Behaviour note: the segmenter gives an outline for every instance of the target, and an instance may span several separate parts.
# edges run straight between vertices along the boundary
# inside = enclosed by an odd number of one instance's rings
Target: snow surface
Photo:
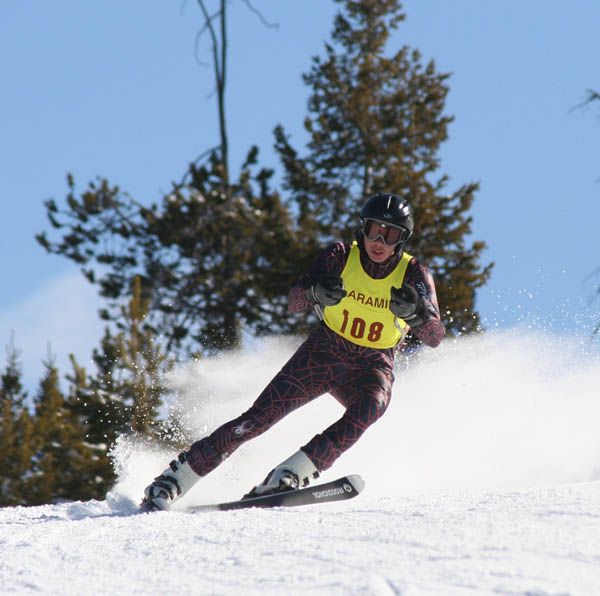
[[[120,480],[104,501],[0,509],[0,593],[12,594],[310,594],[437,595],[469,594],[600,595],[600,359],[586,340],[558,338],[545,334],[517,330],[446,342],[436,350],[423,351],[407,368],[399,362],[394,398],[387,414],[321,478],[325,480],[347,473],[360,473],[366,481],[366,491],[353,501],[304,508],[187,514],[185,506],[238,497],[264,476],[270,468],[339,416],[342,410],[329,395],[296,412],[262,436],[244,445],[226,463],[200,482],[170,513],[134,514],[145,484],[164,468],[174,454],[147,448],[125,437],[113,453]],[[245,409],[295,348],[292,339],[256,342],[248,352],[189,364],[176,370],[169,379],[178,394],[170,407],[179,412],[191,434],[198,437]]]

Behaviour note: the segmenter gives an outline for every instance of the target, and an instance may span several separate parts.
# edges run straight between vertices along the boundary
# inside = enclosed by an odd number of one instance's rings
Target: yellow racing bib
[[[360,250],[355,240],[352,245],[347,262],[341,275],[347,294],[337,305],[324,308],[323,320],[330,329],[346,339],[358,345],[381,349],[394,347],[398,342],[402,341],[408,330],[408,324],[402,319],[397,318],[389,309],[391,288],[402,286],[407,267],[413,257],[405,252],[395,268],[388,276],[382,279],[374,279],[365,272],[360,261]]]

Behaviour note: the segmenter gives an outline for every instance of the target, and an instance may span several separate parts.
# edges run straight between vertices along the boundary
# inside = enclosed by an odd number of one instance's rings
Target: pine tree
[[[244,329],[259,334],[294,331],[299,323],[285,319],[287,289],[311,252],[297,233],[293,215],[270,185],[273,172],[257,166],[258,148],[251,147],[237,179],[231,174],[225,101],[227,50],[227,1],[220,0],[215,11],[199,0],[203,21],[201,32],[209,35],[214,70],[220,142],[190,165],[182,181],[175,184],[159,205],[145,206],[103,179],[91,185],[78,197],[72,178],[68,178],[67,208],[61,209],[53,199],[45,203],[50,224],[63,235],[55,242],[42,233],[36,238],[49,252],[62,255],[81,265],[87,278],[98,286],[108,305],[101,313],[104,319],[124,324],[122,308],[129,298],[134,278],[141,277],[143,295],[152,299],[146,325],[164,339],[169,354],[177,356],[239,348]]]
[[[172,365],[172,360],[168,358],[161,343],[156,340],[153,330],[145,324],[150,302],[149,298],[143,296],[141,280],[135,277],[129,305],[123,309],[121,321],[116,333],[107,327],[99,349],[94,350],[93,359],[96,365],[96,372],[89,374],[71,357],[73,372],[69,375],[70,389],[68,405],[72,413],[83,427],[86,444],[91,451],[90,478],[94,477],[98,497],[103,496],[115,480],[115,476],[110,457],[111,450],[119,436],[133,433],[152,440],[163,433],[163,424],[159,419],[160,409],[168,389],[162,381],[165,373]]]
[[[30,433],[29,418],[25,403],[26,395],[21,381],[22,375],[18,351],[15,346],[13,336],[6,349],[6,364],[0,379],[0,462],[2,462],[2,471],[0,475],[0,505],[12,505],[24,503],[24,494],[23,479],[31,465],[30,454],[32,437]]]
[[[44,363],[45,371],[35,398],[35,416],[34,421],[36,450],[34,456],[34,463],[29,484],[29,492],[27,502],[34,505],[65,500],[78,500],[91,498],[95,495],[85,481],[88,464],[91,458],[91,452],[85,441],[84,430],[72,413],[60,388],[58,370],[50,358]]]
[[[36,444],[35,428],[33,419],[27,407],[23,407],[18,419],[16,421],[16,432],[17,438],[14,453],[19,475],[18,479],[16,483],[15,495],[18,495],[20,504],[29,504],[30,487]]]
[[[130,298],[136,277],[140,280],[142,296],[149,301],[145,325],[155,336],[164,338],[167,353],[176,357],[240,347],[243,328],[259,334],[294,331],[297,322],[285,320],[287,289],[311,254],[294,223],[294,218],[277,193],[269,188],[273,171],[257,168],[257,149],[252,147],[235,183],[224,181],[221,160],[215,153],[202,165],[191,164],[184,181],[175,185],[159,206],[144,207],[104,180],[91,186],[78,198],[73,180],[69,178],[70,192],[67,198],[68,209],[59,209],[54,201],[47,201],[48,216],[54,228],[62,231],[62,239],[52,243],[43,233],[37,237],[49,252],[62,255],[81,265],[87,278],[98,286],[107,303],[100,316],[122,327],[128,324],[124,308]]]
[[[14,465],[16,453],[15,447],[16,439],[15,423],[12,405],[9,400],[3,398],[0,402],[0,459],[3,463],[3,470],[0,476],[0,506],[7,505],[17,504],[19,496],[16,491],[15,483],[16,479],[15,474]]]
[[[456,332],[476,330],[480,322],[474,308],[475,292],[490,276],[491,265],[481,266],[479,262],[485,243],[477,241],[468,243],[472,220],[469,214],[478,186],[467,183],[454,192],[447,192],[448,176],[438,175],[440,146],[447,138],[447,128],[452,119],[444,114],[448,75],[438,73],[433,62],[423,65],[420,53],[405,46],[388,54],[392,34],[404,18],[401,3],[396,0],[336,0],[341,8],[335,19],[331,42],[327,43],[324,57],[314,57],[310,71],[303,78],[311,90],[305,128],[309,135],[306,155],[301,157],[280,125],[276,130],[276,146],[285,169],[285,184],[298,208],[306,234],[325,243],[337,237],[351,238],[360,208],[367,196],[379,191],[388,191],[406,197],[414,208],[416,229],[407,249],[429,263],[436,279],[439,301],[449,329]]]
[[[118,394],[127,407],[127,423],[130,430],[139,434],[152,434],[166,388],[161,381],[163,375],[169,364],[160,344],[156,339],[151,329],[144,327],[144,320],[149,311],[149,299],[142,297],[141,279],[136,277],[133,284],[132,295],[127,309],[123,309],[124,328],[114,339],[114,351],[117,355],[116,368],[112,373],[111,384],[113,391],[117,382]],[[115,379],[115,371],[118,375]]]
[[[115,476],[109,455],[109,450],[116,432],[110,432],[111,441],[107,435],[107,426],[111,427],[115,408],[106,407],[113,402],[99,397],[91,388],[91,382],[87,375],[85,368],[79,365],[74,356],[70,355],[73,372],[67,378],[69,382],[69,391],[66,403],[67,408],[78,426],[83,429],[83,436],[89,455],[86,465],[85,475],[80,481],[87,486],[87,491],[91,498],[103,498],[114,482]]]
[[[289,322],[281,319],[285,312],[287,291],[297,272],[297,259],[306,259],[306,250],[289,211],[269,185],[272,172],[264,169],[255,172],[258,149],[251,148],[237,181],[231,184],[222,179],[220,159],[215,155],[200,167],[192,165],[185,183],[174,188],[174,192],[165,201],[161,212],[146,213],[149,234],[161,242],[152,250],[155,258],[147,276],[155,280],[154,290],[161,296],[160,308],[167,313],[177,315],[171,333],[182,339],[189,335],[199,352],[210,352],[239,348],[243,329],[259,334],[293,330]],[[165,326],[159,329],[169,337]]]

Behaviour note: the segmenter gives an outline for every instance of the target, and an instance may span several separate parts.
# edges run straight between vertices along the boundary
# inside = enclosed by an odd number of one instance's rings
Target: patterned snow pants
[[[323,325],[313,331],[245,413],[221,426],[208,436],[194,443],[186,455],[193,470],[201,476],[206,475],[245,442],[263,433],[286,415],[325,393],[333,395],[346,409],[342,417],[323,432],[315,436],[301,449],[313,462],[319,471],[327,470],[338,457],[358,440],[367,428],[383,414],[389,404],[393,381],[393,350],[377,350],[356,345],[342,338]]]

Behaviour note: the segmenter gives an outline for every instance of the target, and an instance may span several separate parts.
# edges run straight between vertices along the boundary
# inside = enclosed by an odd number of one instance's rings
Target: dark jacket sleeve
[[[410,285],[416,289],[422,301],[422,307],[419,314],[423,323],[413,328],[412,330],[415,336],[428,346],[437,348],[445,334],[445,326],[441,320],[434,281],[429,269],[415,258],[409,263],[404,282],[405,284]]]
[[[326,275],[340,275],[344,268],[349,254],[350,245],[340,241],[330,245],[321,252],[316,258],[308,272],[305,274],[293,285],[288,294],[288,312],[295,313],[303,312],[312,308],[313,303],[305,297],[305,290],[309,288],[315,281]]]

